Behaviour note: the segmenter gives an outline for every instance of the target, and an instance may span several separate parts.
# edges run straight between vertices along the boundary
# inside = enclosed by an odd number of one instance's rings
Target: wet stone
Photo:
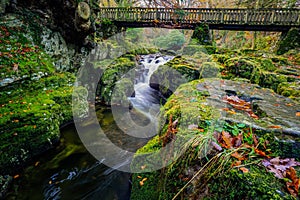
[[[271,90],[259,87],[258,85],[234,81],[229,80],[207,79],[203,82],[198,84],[196,88],[202,93],[210,95],[207,99],[208,103],[222,112],[222,117],[224,120],[247,124],[248,125],[258,129],[270,132],[280,133],[286,139],[285,135],[292,136],[292,140],[296,138],[296,140],[300,141],[300,118],[297,113],[300,108],[300,104],[286,97],[276,94]],[[247,112],[235,108],[222,100],[227,96],[236,96],[240,99],[250,103],[252,111],[258,116],[258,119],[252,118]],[[228,109],[235,112],[227,112]]]

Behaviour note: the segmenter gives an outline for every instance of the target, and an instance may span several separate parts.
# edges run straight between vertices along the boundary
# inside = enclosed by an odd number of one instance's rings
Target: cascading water
[[[89,152],[87,152],[77,135],[75,127],[72,125],[65,128],[61,131],[66,143],[65,149],[56,151],[53,156],[53,152],[39,159],[39,166],[25,170],[23,183],[15,199],[45,199],[49,200],[72,199],[90,199],[113,200],[111,199],[125,200],[130,199],[130,174],[113,169],[106,166],[93,158]],[[140,59],[140,68],[136,71],[135,84],[135,97],[128,97],[133,107],[141,112],[151,120],[159,113],[160,101],[159,92],[153,89],[149,85],[151,75],[157,70],[159,66],[164,64],[173,58],[172,56],[164,56],[157,53],[152,55],[143,55]],[[112,142],[125,144],[129,151],[134,152],[146,143],[148,139],[138,139],[125,136],[114,120],[113,114],[110,109],[100,113],[105,117],[99,122],[104,130],[109,135]],[[119,166],[126,165],[130,165],[130,160],[118,164]],[[93,130],[93,126],[86,129],[88,134],[89,128]]]
[[[140,60],[141,66],[141,72],[136,76],[134,88],[135,92],[135,97],[131,97],[129,98],[134,108],[139,110],[145,115],[151,119],[159,112],[160,107],[161,103],[160,101],[161,96],[158,91],[150,87],[150,79],[152,75],[158,68],[160,66],[164,64],[173,59],[173,56],[163,56],[159,54],[154,54],[152,55],[143,55]]]

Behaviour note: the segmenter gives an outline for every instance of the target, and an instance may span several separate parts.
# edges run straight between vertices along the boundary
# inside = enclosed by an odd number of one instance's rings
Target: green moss
[[[115,60],[112,64],[108,66],[104,66],[100,63],[95,63],[94,65],[104,70],[104,71],[97,88],[96,94],[102,102],[106,102],[104,103],[109,104],[111,103],[112,93],[116,84],[117,81],[121,80],[122,76],[124,76],[128,71],[136,66],[135,61],[135,56],[132,54],[127,54]],[[126,83],[128,87],[132,84],[128,80]],[[124,91],[126,93],[126,94],[129,92]],[[128,88],[129,89],[132,87]]]
[[[276,70],[278,68],[276,67],[275,67],[271,59],[260,59],[259,62],[261,64],[261,68],[264,70],[272,72]]]
[[[277,52],[278,55],[281,55],[287,52],[292,49],[295,49],[300,48],[300,33],[299,28],[293,28],[291,29],[290,29],[286,36],[279,42]]]
[[[260,77],[262,73],[259,63],[257,61],[247,58],[232,58],[228,60],[225,63],[226,70],[228,71],[228,77],[230,78],[237,77],[249,79],[252,83],[260,84]]]
[[[38,81],[25,82],[21,84],[13,84],[8,87],[6,87],[0,92],[1,96],[0,105],[0,141],[1,139],[0,148],[0,159],[1,173],[8,173],[15,170],[33,157],[50,148],[58,141],[59,135],[59,125],[72,119],[72,111],[71,107],[73,90],[72,85],[75,80],[73,75],[66,73],[63,74],[55,74],[54,76],[42,78]]]
[[[287,81],[287,77],[284,75],[273,73],[268,72],[264,72],[261,76],[260,78],[259,85],[260,85],[267,88],[274,89],[272,90],[276,91],[279,84]]]
[[[4,36],[0,38],[0,44],[1,42],[0,51],[0,79],[11,78],[15,80],[30,79],[34,80],[47,75],[52,74],[55,70],[54,66],[50,58],[40,47],[33,45],[31,41],[26,38],[24,34],[24,27],[9,27],[5,25],[0,25],[0,35]]]
[[[223,67],[214,62],[204,62],[201,67],[200,74],[200,78],[212,78],[219,77],[220,75],[221,70],[222,72]]]
[[[197,26],[194,31],[192,37],[194,39],[196,39],[199,44],[204,45],[212,45],[211,34],[210,36],[209,28],[207,24],[202,24],[198,26]]]
[[[273,173],[267,172],[265,168],[254,165],[249,166],[251,167],[246,167],[249,169],[249,173],[244,173],[237,169],[231,169],[222,174],[218,176],[213,176],[208,186],[209,194],[205,199],[218,199],[222,196],[222,199],[234,199],[238,198],[247,199],[295,199],[285,191],[285,182],[275,177]]]
[[[290,98],[300,100],[300,83],[298,82],[283,82],[279,84],[277,89],[277,93]]]

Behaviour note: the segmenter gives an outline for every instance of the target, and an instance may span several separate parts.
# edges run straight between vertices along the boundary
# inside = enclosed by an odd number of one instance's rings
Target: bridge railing
[[[277,25],[300,26],[300,9],[231,9],[222,8],[217,9],[195,8],[172,9],[168,8],[99,8],[98,13],[98,18],[103,19],[108,19],[112,21],[116,21],[137,22],[151,22],[155,21],[160,22],[169,22],[192,23],[199,23],[222,24],[235,24],[240,25],[244,24],[263,25]]]

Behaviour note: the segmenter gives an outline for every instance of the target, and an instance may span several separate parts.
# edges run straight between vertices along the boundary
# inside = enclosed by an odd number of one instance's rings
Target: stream
[[[86,150],[79,137],[74,123],[61,128],[61,140],[59,146],[47,152],[39,157],[28,167],[24,171],[15,182],[13,187],[13,191],[9,193],[8,199],[16,199],[24,200],[26,199],[35,200],[46,199],[44,200],[74,199],[125,200],[130,199],[130,193],[131,185],[130,178],[131,174],[126,172],[119,171],[102,164],[103,160],[98,161]],[[148,124],[159,112],[161,97],[157,91],[149,87],[149,80],[154,71],[161,65],[174,58],[170,56],[163,56],[159,54],[141,56],[139,70],[135,78],[135,97],[128,97],[135,111],[138,110],[138,115],[133,114],[133,119],[140,124]],[[138,138],[130,137],[123,132],[115,121],[114,114],[111,108],[107,107],[96,107],[98,120],[102,129],[112,142],[128,149],[133,152],[144,145],[150,138]],[[126,165],[130,165],[130,162],[119,163],[120,166]],[[147,117],[140,117],[140,113]],[[93,130],[93,125],[89,126]]]

